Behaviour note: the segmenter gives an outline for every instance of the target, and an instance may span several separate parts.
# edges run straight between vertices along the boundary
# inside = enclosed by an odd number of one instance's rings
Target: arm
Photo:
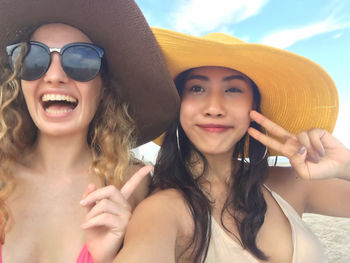
[[[96,263],[101,262],[106,263],[111,262],[119,250],[123,240],[127,225],[131,216],[132,207],[127,201],[143,181],[146,175],[154,168],[150,166],[145,166],[136,172],[124,185],[121,190],[111,185],[98,189],[93,185],[89,185],[81,202],[82,206],[86,207],[87,213],[85,220],[81,226],[85,231],[85,241],[88,249],[93,258]]]
[[[172,189],[158,192],[141,202],[134,211],[132,218],[128,226],[123,248],[118,254],[113,263],[129,262],[130,263],[137,263],[141,262],[146,263],[166,263],[177,262],[177,251],[182,250],[178,246],[180,239],[188,226],[191,226],[191,219],[188,210],[183,201],[181,195]]]
[[[321,214],[331,216],[346,217],[350,217],[350,182],[342,179],[319,179],[309,180],[300,178],[296,171],[291,167],[270,167],[269,176],[266,183],[269,187],[279,194],[301,215],[305,212],[310,213]]]
[[[318,129],[314,129],[295,135],[289,133],[257,112],[251,112],[251,118],[260,124],[271,134],[278,138],[278,140],[263,134],[256,130],[251,128],[248,130],[249,134],[267,146],[270,147],[288,157],[294,169],[294,174],[290,177],[297,176],[303,180],[299,180],[295,187],[290,187],[284,191],[296,195],[295,199],[303,197],[303,211],[323,214],[335,216],[350,217],[350,151],[340,142],[325,130]]]
[[[298,140],[305,147],[307,154],[305,159],[303,156],[295,158],[294,165],[297,171],[306,168],[309,178],[315,180],[306,180],[306,189],[305,212],[323,214],[333,216],[350,217],[350,151],[334,137],[326,131],[318,129],[312,129],[312,130],[298,134]],[[307,160],[308,156],[312,156],[310,161]]]
[[[342,217],[346,217],[350,218],[350,182],[339,179],[329,179],[325,180],[317,180],[309,186],[308,196],[306,204],[305,211],[306,212],[321,214],[332,216]]]

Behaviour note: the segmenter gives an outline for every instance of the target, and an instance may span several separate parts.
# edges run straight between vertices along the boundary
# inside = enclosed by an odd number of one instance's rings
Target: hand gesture
[[[118,251],[122,243],[128,222],[131,216],[132,210],[127,200],[145,176],[152,171],[153,167],[151,166],[144,166],[129,179],[120,191],[111,185],[98,189],[94,185],[90,184],[87,188],[80,203],[83,206],[87,208],[87,213],[85,220],[81,226],[85,231],[86,235],[86,245],[95,262],[112,262]]]
[[[256,111],[252,111],[249,116],[264,128],[268,134],[273,135],[275,138],[265,135],[253,128],[248,128],[248,133],[254,138],[270,148],[281,153],[285,156],[289,158],[291,164],[300,177],[306,179],[319,179],[335,177],[350,180],[350,152],[345,146],[329,133],[325,130],[319,129],[312,129],[308,131],[304,131],[296,135],[290,133],[275,123],[271,121]]]

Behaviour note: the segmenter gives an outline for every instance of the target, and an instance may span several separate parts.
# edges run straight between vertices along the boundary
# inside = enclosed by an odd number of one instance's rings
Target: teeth
[[[65,113],[71,112],[73,110],[71,109],[65,109],[59,110],[55,110],[48,108],[46,109],[45,110],[45,111],[51,114],[58,115]]]
[[[61,94],[46,94],[42,96],[42,100],[43,102],[52,101],[67,101],[72,103],[76,103],[77,101],[78,100],[70,96]]]

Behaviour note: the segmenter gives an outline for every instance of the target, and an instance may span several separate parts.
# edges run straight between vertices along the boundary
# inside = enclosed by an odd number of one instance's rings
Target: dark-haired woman
[[[312,262],[317,263],[326,261],[321,244],[301,220],[301,215],[306,212],[337,216],[350,217],[350,151],[329,133],[334,128],[338,107],[337,94],[334,84],[325,71],[309,60],[288,52],[261,45],[249,44],[223,34],[211,34],[201,39],[163,29],[153,29],[161,47],[181,98],[180,114],[167,131],[158,157],[153,178],[153,193],[136,208],[127,230],[124,246],[115,262],[291,262]],[[292,167],[269,167],[267,157],[269,152],[288,157]]]

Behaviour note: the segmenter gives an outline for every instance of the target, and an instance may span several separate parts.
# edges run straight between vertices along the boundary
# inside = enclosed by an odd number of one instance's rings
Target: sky
[[[332,77],[337,87],[340,107],[336,126],[333,134],[350,149],[350,89],[348,79],[350,72],[350,1],[344,0],[218,0],[135,0],[151,26],[161,27],[197,36],[202,36],[211,32],[222,32],[236,37],[250,43],[260,43],[284,49],[306,57],[314,61],[324,68]],[[151,143],[140,148],[139,152],[150,152],[145,159],[155,160],[155,148]]]

